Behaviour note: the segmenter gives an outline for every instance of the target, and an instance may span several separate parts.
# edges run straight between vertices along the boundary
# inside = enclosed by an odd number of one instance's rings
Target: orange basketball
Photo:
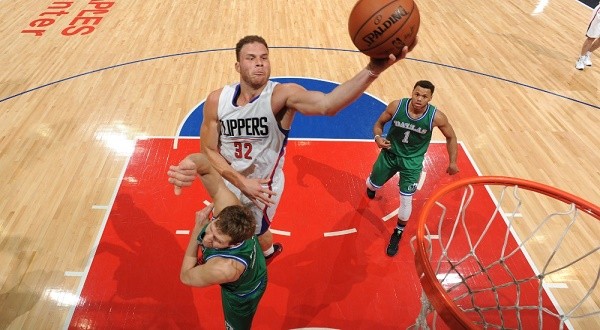
[[[402,49],[405,45],[410,47],[414,42],[418,32],[420,24],[420,17],[417,5],[411,0],[359,0],[355,5],[352,10],[349,17],[348,26],[349,33],[353,43],[364,54],[374,58],[387,58],[390,54],[399,55]]]

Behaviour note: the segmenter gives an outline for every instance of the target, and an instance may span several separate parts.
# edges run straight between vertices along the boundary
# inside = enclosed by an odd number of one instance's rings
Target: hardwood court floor
[[[240,37],[247,34],[262,34],[272,47],[273,76],[303,76],[342,82],[366,65],[368,59],[354,51],[346,30],[346,19],[354,1],[327,1],[277,2],[264,0],[151,2],[147,1],[0,1],[0,68],[0,285],[0,328],[62,328],[72,304],[66,299],[77,292],[103,221],[136,137],[145,136],[174,136],[188,113],[212,90],[237,79],[232,48]],[[420,43],[407,60],[384,73],[367,91],[385,101],[408,95],[416,79],[429,79],[437,85],[434,103],[448,114],[455,129],[483,174],[515,176],[546,183],[600,204],[600,161],[598,128],[600,124],[600,71],[598,64],[581,72],[573,69],[591,10],[574,0],[539,1],[445,1],[419,0],[421,18]],[[593,245],[600,241],[598,224],[590,223],[580,244]],[[87,25],[88,34],[66,36]],[[572,278],[596,276],[585,271],[573,274]],[[45,32],[21,32],[32,29],[31,23]]]

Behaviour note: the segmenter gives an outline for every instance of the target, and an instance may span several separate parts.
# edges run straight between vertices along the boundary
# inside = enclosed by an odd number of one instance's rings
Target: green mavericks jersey
[[[409,110],[410,97],[401,99],[398,107],[392,118],[390,128],[385,138],[391,142],[391,149],[388,151],[400,157],[404,160],[403,162],[407,169],[416,169],[422,166],[423,159],[431,141],[433,128],[433,122],[437,109],[434,105],[428,104],[424,113],[419,118],[414,119],[409,116]]]
[[[240,262],[245,265],[245,269],[239,279],[233,282],[221,284],[222,288],[240,298],[253,294],[263,283],[266,279],[266,262],[256,236],[245,241],[240,244],[233,247],[222,249],[206,248],[201,245],[202,251],[202,264],[215,257],[230,258]],[[206,225],[200,233],[197,240],[201,243],[206,229]]]

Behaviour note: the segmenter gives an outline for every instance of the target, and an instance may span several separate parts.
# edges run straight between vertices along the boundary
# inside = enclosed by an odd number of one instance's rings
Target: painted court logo
[[[61,24],[60,34],[65,36],[86,35],[92,33],[115,5],[115,1],[111,1],[89,0],[82,9],[77,9],[73,8],[74,1],[56,1],[47,6],[46,10],[40,13],[37,18],[30,21],[27,28],[23,29],[21,33],[38,37],[42,36],[60,20],[61,23],[68,22],[65,24]]]

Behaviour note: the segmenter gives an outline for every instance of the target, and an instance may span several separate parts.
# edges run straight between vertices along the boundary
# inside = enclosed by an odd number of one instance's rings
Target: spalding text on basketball
[[[404,17],[408,15],[408,12],[404,8],[400,6],[382,23],[377,26],[375,30],[365,35],[362,39],[370,46],[390,28]]]

